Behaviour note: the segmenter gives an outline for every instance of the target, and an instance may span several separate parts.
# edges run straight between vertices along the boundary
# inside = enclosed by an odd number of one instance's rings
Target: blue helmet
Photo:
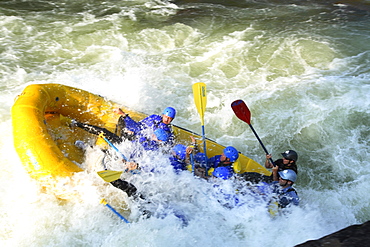
[[[160,128],[159,128],[155,130],[154,133],[156,135],[157,139],[165,142],[166,141],[169,139],[169,133],[166,131]]]
[[[186,146],[181,144],[178,144],[174,146],[173,150],[178,157],[183,160],[185,159],[186,155]]]
[[[230,162],[234,162],[238,159],[239,155],[238,150],[231,146],[229,146],[225,148],[223,152],[226,157],[229,158]]]
[[[196,162],[200,164],[205,164],[206,162],[206,155],[204,153],[201,152],[197,153],[194,157]]]
[[[297,178],[297,174],[292,170],[291,169],[287,169],[279,172],[278,173],[282,179],[287,180],[288,180],[294,183],[295,182]]]
[[[165,108],[162,114],[172,118],[173,119],[174,119],[176,115],[176,111],[175,109],[171,107],[166,107],[168,108]]]
[[[212,174],[213,174],[213,176],[220,178],[225,179],[225,180],[230,178],[233,175],[232,168],[229,166],[225,167],[218,167],[214,170]]]

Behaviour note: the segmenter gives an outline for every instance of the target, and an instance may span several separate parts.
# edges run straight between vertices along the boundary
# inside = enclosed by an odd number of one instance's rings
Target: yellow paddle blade
[[[268,212],[269,212],[271,217],[273,218],[277,216],[278,216],[279,210],[278,202],[276,201],[271,201],[268,206]]]
[[[196,104],[197,110],[201,118],[201,124],[204,125],[204,114],[207,102],[206,91],[206,84],[204,83],[198,82],[200,83],[196,83],[192,86],[195,104]]]
[[[101,199],[100,203],[106,205],[107,203],[105,199],[103,199],[105,198]]]
[[[120,178],[120,177],[123,172],[121,171],[103,170],[105,171],[101,171],[97,172],[100,177],[105,181],[107,182],[111,182],[116,180]]]

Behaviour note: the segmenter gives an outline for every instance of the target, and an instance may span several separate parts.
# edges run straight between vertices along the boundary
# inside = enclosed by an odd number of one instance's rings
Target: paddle
[[[118,149],[118,148],[113,145],[104,135],[104,133],[100,133],[99,136],[100,137],[104,139],[116,152],[120,154],[125,161],[129,162],[129,161]]]
[[[126,162],[130,162],[118,149],[118,148],[113,145],[104,135],[103,133],[100,133],[99,136],[100,137],[104,139],[111,147],[115,149],[115,151],[119,153]],[[132,174],[136,174],[140,173],[139,168],[138,170],[138,165],[137,163],[137,168],[134,170],[129,170],[129,168],[126,168],[125,172],[126,172],[130,171]]]
[[[120,177],[123,172],[121,171],[104,170],[102,171],[97,172],[97,174],[105,181],[110,183],[111,182],[116,180],[120,178]]]
[[[206,91],[206,87],[205,83],[198,82],[200,83],[194,83],[192,87],[193,91],[194,99],[196,107],[201,119],[202,129],[202,137],[204,148],[204,153],[207,160],[206,149],[205,129],[204,126],[204,114],[207,102]],[[208,173],[208,166],[206,161],[206,176]]]
[[[123,220],[124,222],[129,223],[131,223],[126,219],[112,207],[112,206],[107,203],[105,199],[102,199],[100,202],[100,203],[105,205],[106,206],[113,212]]]
[[[190,160],[192,167],[192,172],[194,176],[195,174],[195,169],[194,156],[192,152],[190,155]]]
[[[237,100],[233,102],[232,101],[231,107],[237,117],[248,124],[264,150],[266,154],[269,154],[267,150],[260,139],[250,122],[251,117],[251,113],[247,106],[243,100]],[[272,158],[269,159],[273,166],[276,166],[272,159]]]

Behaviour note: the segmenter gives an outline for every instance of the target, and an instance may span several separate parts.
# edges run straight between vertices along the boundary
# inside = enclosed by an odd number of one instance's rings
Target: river
[[[172,2],[156,0],[1,0],[0,5],[0,114],[0,196],[0,242],[1,246],[241,246],[293,246],[311,239],[315,239],[350,225],[370,220],[369,126],[370,120],[370,1],[332,1],[306,0],[182,1]],[[142,177],[137,186],[143,190],[150,190],[146,184],[154,185],[161,192],[153,200],[164,201],[187,197],[193,200],[178,200],[179,207],[191,217],[186,227],[175,217],[140,219],[127,215],[133,223],[127,225],[98,202],[102,194],[120,210],[117,200],[124,200],[130,205],[130,199],[110,186],[97,186],[94,178],[82,175],[73,189],[80,193],[79,199],[60,201],[52,195],[43,192],[25,171],[13,147],[11,108],[15,98],[28,84],[43,83],[58,83],[76,87],[102,95],[123,105],[148,114],[159,113],[167,106],[175,107],[179,113],[173,123],[201,134],[201,124],[192,96],[191,85],[203,81],[207,86],[207,108],[205,114],[205,128],[206,136],[224,145],[231,145],[263,165],[264,152],[247,124],[236,118],[230,106],[234,100],[243,99],[251,109],[253,126],[275,160],[284,150],[293,149],[299,153],[299,176],[295,186],[301,199],[300,205],[287,215],[272,220],[262,207],[223,208],[216,200],[210,200],[203,186],[208,186],[189,175],[157,175]],[[152,162],[165,163],[164,157],[151,157]],[[94,163],[93,153],[86,162]]]

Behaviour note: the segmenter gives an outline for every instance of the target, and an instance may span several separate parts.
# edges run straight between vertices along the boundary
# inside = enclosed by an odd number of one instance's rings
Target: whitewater
[[[0,95],[0,196],[0,246],[277,246],[293,246],[311,239],[316,239],[350,225],[370,220],[369,128],[370,52],[369,1],[358,1],[353,5],[331,1],[276,1],[272,0],[210,1],[109,0],[105,1],[75,0],[46,1],[42,0],[5,0],[0,2]],[[301,200],[301,205],[282,217],[271,218],[262,205],[252,203],[231,209],[222,206],[210,193],[211,184],[193,177],[191,173],[174,174],[170,169],[166,155],[149,153],[141,159],[141,163],[154,166],[161,171],[128,178],[155,203],[157,212],[163,211],[165,217],[142,218],[136,204],[124,193],[105,183],[93,172],[84,172],[74,176],[74,186],[65,188],[78,196],[63,201],[41,190],[36,181],[30,178],[21,163],[13,145],[11,110],[14,100],[28,84],[58,83],[83,89],[101,95],[122,105],[147,114],[160,114],[165,107],[172,106],[178,111],[174,124],[201,134],[201,122],[194,103],[191,86],[199,81],[207,85],[207,106],[205,114],[205,135],[225,146],[231,145],[260,164],[264,164],[265,154],[249,127],[235,116],[230,106],[234,100],[243,99],[252,112],[252,124],[274,159],[281,158],[280,153],[289,149],[297,150],[299,175],[295,186]],[[94,167],[101,156],[100,150],[90,148],[83,167]],[[132,222],[128,225],[99,202],[103,197]],[[182,211],[189,219],[187,226],[175,215],[174,208]],[[223,189],[232,189],[232,181],[224,181]],[[120,145],[122,152],[129,152],[129,146]]]

